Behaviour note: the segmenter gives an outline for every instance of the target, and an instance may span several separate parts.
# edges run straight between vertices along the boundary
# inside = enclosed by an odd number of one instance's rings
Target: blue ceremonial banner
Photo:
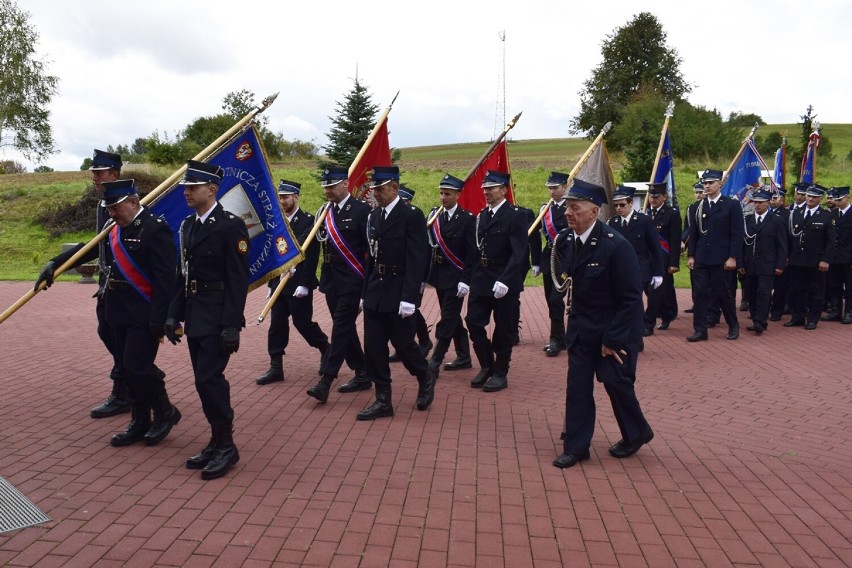
[[[665,135],[658,165],[653,183],[659,183],[666,182],[670,203],[676,191],[673,168],[673,157],[668,128]]]
[[[249,257],[250,264],[249,290],[253,290],[302,261],[303,255],[278,202],[276,186],[272,178],[266,156],[254,125],[236,136],[206,161],[222,167],[225,173],[216,198],[226,210],[243,219],[247,226],[250,238]],[[176,184],[150,207],[153,213],[164,218],[169,223],[178,241],[180,223],[194,211],[187,207],[182,184]]]
[[[801,169],[801,183],[806,183],[811,184],[815,183],[815,168],[816,152],[819,147],[821,139],[818,132],[813,132],[809,137],[809,141],[803,159]]]
[[[728,176],[721,190],[723,195],[734,197],[742,201],[751,190],[760,185],[761,173],[761,166],[763,162],[758,153],[752,138],[749,138],[740,157],[732,169],[728,172]]]
[[[776,185],[780,188],[786,188],[786,170],[785,166],[786,160],[786,148],[782,145],[776,152],[775,158],[774,173],[773,179]]]

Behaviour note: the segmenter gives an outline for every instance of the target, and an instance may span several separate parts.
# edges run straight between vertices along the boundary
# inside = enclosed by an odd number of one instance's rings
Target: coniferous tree
[[[343,102],[337,102],[337,114],[333,117],[329,117],[333,125],[328,134],[329,144],[322,147],[325,151],[327,159],[320,161],[319,167],[323,169],[329,165],[339,165],[347,168],[355,158],[375,125],[379,106],[372,101],[372,97],[367,88],[356,77],[352,90],[346,94]]]

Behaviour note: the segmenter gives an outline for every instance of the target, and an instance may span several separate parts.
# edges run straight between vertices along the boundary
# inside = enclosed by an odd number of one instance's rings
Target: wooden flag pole
[[[661,154],[668,129],[670,120],[673,115],[674,105],[674,101],[671,101],[667,107],[665,116],[664,125],[663,125],[656,155],[649,183],[654,183],[661,158]],[[645,198],[642,209],[643,211],[648,208],[649,194],[646,192]]]
[[[753,127],[748,136],[744,139],[742,144],[737,153],[733,159],[730,165],[723,175],[721,182],[723,186],[728,177],[731,170],[736,164],[743,153],[749,140],[754,136],[754,134],[759,127],[759,123],[755,123],[754,127]]]
[[[576,175],[589,158],[594,150],[601,142],[606,134],[610,129],[612,124],[611,122],[607,122],[598,135],[592,143],[572,169],[566,182],[569,189]],[[552,201],[552,198],[545,207],[542,208],[539,214],[530,227],[528,231],[528,237],[535,231],[541,222],[546,211]]]
[[[249,112],[222,135],[195,156],[193,160],[203,160],[233,136],[256,116],[261,113],[272,104],[278,95],[276,93],[265,98],[258,107]],[[71,268],[86,254],[106,238],[113,226],[113,222],[109,219],[100,232],[65,262],[54,271],[54,279]],[[142,205],[146,205],[157,198],[176,183],[187,169],[185,164],[139,201]],[[0,315],[0,325],[39,292],[47,287],[43,281],[38,288],[29,291]]]

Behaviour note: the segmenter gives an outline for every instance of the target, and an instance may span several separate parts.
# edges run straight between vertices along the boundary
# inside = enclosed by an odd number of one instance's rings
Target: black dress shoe
[[[443,368],[446,371],[453,371],[472,368],[472,363],[470,357],[458,357],[452,361],[445,364]]]
[[[668,330],[671,323],[671,320],[664,320],[657,326],[657,330]]]
[[[372,387],[372,381],[362,372],[356,372],[355,376],[348,382],[341,385],[337,388],[337,392],[342,393],[347,393],[365,390],[370,390]]]
[[[744,300],[740,302],[739,311],[740,311],[744,312],[749,311],[749,302]]]
[[[776,315],[772,314],[774,315],[770,315],[769,320],[774,322],[776,321],[780,321],[781,319],[781,315]]]
[[[828,313],[824,315],[819,319],[822,321],[841,321],[841,314],[838,312],[831,312],[833,313]]]
[[[752,332],[757,330],[757,327],[754,325],[749,325],[751,326],[747,326],[746,329],[748,331],[752,331]]]
[[[590,459],[590,453],[588,451],[576,454],[568,454],[564,453],[557,457],[553,462],[554,466],[562,469],[571,467],[582,461],[586,461]]]
[[[416,401],[416,406],[417,410],[422,411],[426,410],[430,406],[434,399],[435,375],[429,370],[427,370],[426,376],[419,380],[419,386]]]
[[[846,324],[844,325],[852,324],[852,313],[845,313],[842,320],[841,319],[841,324]]]
[[[364,421],[374,420],[383,417],[391,417],[395,414],[388,394],[383,396],[383,393],[377,392],[377,398],[372,404],[360,411],[357,415],[357,420]]]
[[[765,326],[761,324],[755,324],[754,329],[754,331],[756,335],[760,335],[766,330],[766,326]]]
[[[815,330],[817,326],[817,323],[815,322],[809,322],[805,324],[804,329],[807,330]]]
[[[707,333],[703,333],[697,332],[687,337],[687,341],[690,342],[707,341],[708,337]]]
[[[392,363],[394,362],[398,362],[401,360],[397,353],[395,352],[391,354],[390,353],[388,360],[388,361]]]
[[[482,387],[484,392],[496,392],[505,389],[508,385],[507,376],[503,374],[494,373],[487,381]]]
[[[784,327],[801,327],[805,325],[805,322],[800,320],[791,320],[783,324]]]
[[[734,340],[738,339],[740,331],[739,325],[737,323],[737,325],[730,327],[729,330],[728,334],[726,335],[726,339],[729,340]]]
[[[483,368],[477,373],[471,381],[471,388],[482,388],[485,384],[491,377],[493,373],[493,369],[490,367],[486,367],[488,368]]]
[[[556,342],[552,342],[545,348],[545,352],[548,357],[554,357],[558,356],[563,349],[561,345]]]
[[[636,440],[632,442],[628,442],[624,440],[620,440],[609,449],[609,452],[612,456],[620,459],[632,456],[640,449],[642,445],[649,443],[653,439],[654,435],[653,430],[649,429]]]

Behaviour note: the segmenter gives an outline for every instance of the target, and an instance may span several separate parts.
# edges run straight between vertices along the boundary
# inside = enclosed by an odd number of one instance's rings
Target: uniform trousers
[[[623,440],[629,443],[645,435],[650,428],[644,416],[635,393],[636,368],[639,350],[637,345],[628,346],[628,356],[622,358],[625,364],[620,364],[612,357],[602,357],[600,342],[577,341],[568,348],[568,362],[566,408],[566,425],[563,453],[577,455],[588,451],[594,432],[596,409],[593,390],[595,379],[603,384],[608,396]]]
[[[840,313],[852,313],[852,263],[844,264],[830,264],[826,278],[827,300],[832,302],[836,307],[836,311]]]
[[[773,290],[770,308],[770,312],[773,317],[781,318],[788,306],[789,279],[787,269],[780,275],[773,276]]]
[[[543,274],[543,287],[545,299],[548,307],[548,311],[550,322],[550,341],[555,343],[560,346],[564,346],[565,324],[565,306],[564,299],[567,292],[559,292],[554,285],[551,274]]]
[[[435,327],[435,336],[438,341],[443,341],[448,344],[452,340],[458,356],[469,356],[469,338],[467,329],[464,327],[461,315],[464,299],[457,297],[457,288],[445,288],[436,290],[440,308],[440,320]]]
[[[788,266],[790,290],[789,304],[792,320],[799,322],[803,321],[817,323],[820,319],[825,298],[825,285],[826,273],[819,271],[818,267]]]
[[[195,384],[205,416],[209,424],[214,425],[233,422],[234,413],[230,403],[230,386],[224,375],[225,369],[230,358],[221,348],[220,338],[217,334],[197,337],[191,336],[187,338],[188,346],[195,379]]]
[[[166,393],[163,375],[154,364],[160,342],[152,336],[147,323],[143,325],[124,326],[120,325],[110,325],[113,346],[120,354],[119,374],[125,379],[128,391],[128,402],[132,405],[143,405],[150,406],[160,397]]]
[[[98,293],[96,302],[97,332],[99,337],[113,359],[113,366],[110,372],[110,377],[113,381],[124,379],[121,374],[122,358],[122,354],[116,345],[110,325],[107,323],[105,313],[105,301],[102,296]]]
[[[329,347],[320,365],[320,374],[335,377],[339,372],[344,360],[352,370],[359,371],[364,369],[364,353],[357,333],[356,320],[359,312],[360,290],[353,293],[337,294],[325,294],[326,302],[332,318],[332,330]]]
[[[293,325],[311,347],[319,348],[327,344],[328,338],[317,323],[313,319],[313,291],[311,290],[306,297],[298,298],[291,296],[281,297],[274,303],[271,311],[272,317],[268,333],[268,352],[271,357],[275,358],[283,356],[289,343],[289,318],[292,317]]]
[[[485,296],[470,292],[466,321],[473,345],[481,366],[490,367],[495,356],[508,366],[511,356],[514,336],[517,331],[519,312],[519,293],[508,293],[503,297],[497,300],[493,295]],[[487,335],[486,328],[492,317],[493,313],[494,329],[490,341]],[[508,369],[499,370],[507,373]]]
[[[653,328],[659,315],[663,298],[663,292],[662,285],[655,289],[650,282],[643,286],[643,290],[646,297],[646,308],[644,316],[644,323],[646,328]]]
[[[391,379],[388,342],[392,344],[398,357],[411,375],[424,379],[428,370],[428,365],[415,340],[416,323],[413,317],[402,318],[397,312],[380,312],[364,308],[364,327],[366,366],[366,374],[373,380],[377,391],[386,390],[390,387]]]
[[[663,274],[663,281],[660,288],[661,292],[661,299],[658,314],[659,318],[665,321],[670,321],[676,318],[678,311],[678,306],[674,281],[674,275],[667,272]]]
[[[693,286],[692,291],[694,307],[693,316],[693,328],[696,333],[707,333],[707,319],[711,304],[711,300],[715,299],[728,326],[738,325],[734,299],[731,293],[731,279],[736,282],[735,276],[730,271],[726,271],[723,265],[713,265],[695,264],[693,271]]]
[[[767,328],[771,301],[772,288],[775,276],[771,274],[746,274],[744,282],[745,282],[744,291],[748,293],[746,300],[748,301],[750,316],[754,324],[759,324]]]

